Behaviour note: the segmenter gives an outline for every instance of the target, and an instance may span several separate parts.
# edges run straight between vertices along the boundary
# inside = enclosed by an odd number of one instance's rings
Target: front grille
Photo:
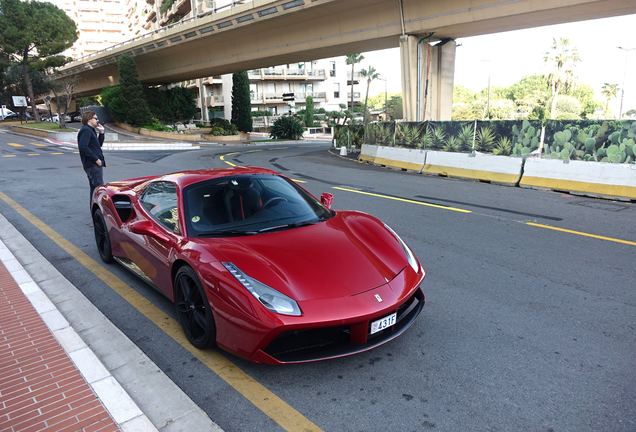
[[[342,356],[364,351],[387,342],[398,336],[410,327],[423,308],[425,297],[419,288],[397,311],[396,324],[369,337],[364,343],[353,343],[351,339],[353,328],[360,325],[366,326],[369,334],[370,322],[355,323],[347,326],[339,326],[302,330],[295,330],[283,333],[268,345],[264,352],[282,362],[305,362]]]

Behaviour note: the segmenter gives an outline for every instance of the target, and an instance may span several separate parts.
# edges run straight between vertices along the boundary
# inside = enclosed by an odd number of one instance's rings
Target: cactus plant
[[[475,150],[486,152],[490,152],[495,142],[495,138],[496,138],[494,133],[490,127],[486,126],[487,127],[481,127],[477,133],[475,144]]]
[[[447,139],[445,144],[442,146],[442,150],[448,152],[459,152],[461,148],[461,144],[459,139],[451,134]]]
[[[493,154],[498,155],[510,155],[512,152],[512,144],[511,139],[506,136],[504,136],[499,139],[497,143],[493,149]]]

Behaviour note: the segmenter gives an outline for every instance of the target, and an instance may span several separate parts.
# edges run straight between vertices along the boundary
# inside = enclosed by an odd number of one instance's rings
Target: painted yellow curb
[[[389,167],[399,168],[421,172],[422,169],[424,164],[405,162],[407,161],[399,161],[388,159],[377,157],[375,157],[374,163],[379,165],[383,165]]]
[[[624,185],[615,185],[595,183],[583,182],[571,180],[557,179],[538,177],[527,176],[523,175],[520,185],[524,187],[536,187],[559,190],[586,193],[601,195],[612,197],[616,197],[636,199],[636,187]]]
[[[435,165],[425,164],[423,168],[423,174],[431,174],[444,175],[450,177],[462,178],[487,181],[495,183],[510,185],[515,185],[519,180],[521,174],[507,174],[489,171],[468,169]]]

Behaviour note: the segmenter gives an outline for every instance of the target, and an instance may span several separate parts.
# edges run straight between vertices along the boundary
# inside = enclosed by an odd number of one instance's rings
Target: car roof
[[[238,166],[240,167],[226,168],[216,168],[197,170],[189,170],[172,173],[157,177],[153,181],[163,180],[164,181],[170,181],[176,183],[181,189],[193,184],[212,179],[240,175],[254,175],[258,174],[281,175],[278,172],[265,168],[245,166]]]

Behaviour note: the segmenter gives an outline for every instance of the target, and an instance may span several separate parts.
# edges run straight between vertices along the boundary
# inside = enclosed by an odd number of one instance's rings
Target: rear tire
[[[113,258],[110,239],[107,226],[101,210],[97,209],[93,214],[93,221],[94,233],[97,247],[100,257],[105,263],[113,263]]]
[[[175,308],[178,319],[190,343],[199,349],[203,349],[214,345],[216,341],[216,329],[210,305],[206,295],[196,274],[192,268],[188,266],[183,266],[178,271],[174,279],[175,299]]]

